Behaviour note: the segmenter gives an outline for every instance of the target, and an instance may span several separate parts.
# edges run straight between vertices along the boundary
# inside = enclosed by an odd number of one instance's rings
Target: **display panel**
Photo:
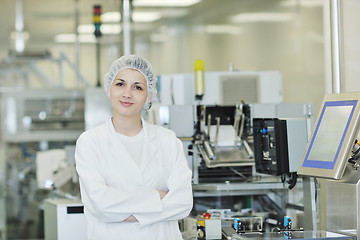
[[[359,120],[359,111],[360,93],[342,93],[340,94],[330,94],[326,95],[323,101],[320,112],[318,117],[302,163],[298,173],[300,175],[338,179],[341,178],[358,130]]]

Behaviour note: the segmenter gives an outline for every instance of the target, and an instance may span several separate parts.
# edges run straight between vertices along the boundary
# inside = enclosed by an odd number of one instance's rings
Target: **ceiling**
[[[92,24],[93,10],[93,6],[100,3],[103,13],[111,11],[119,11],[121,4],[121,0],[50,0],[18,0],[22,3],[23,9],[23,14],[25,38],[25,49],[50,48],[56,44],[55,40],[55,36],[59,34],[74,33],[77,19],[79,24]],[[158,31],[159,28],[165,26],[172,27],[180,24],[187,25],[191,25],[195,24],[202,25],[212,24],[210,25],[228,24],[230,16],[242,13],[267,12],[281,12],[288,11],[284,7],[284,2],[296,4],[301,0],[203,0],[198,3],[188,7],[133,7],[132,11],[133,13],[141,11],[150,12],[156,11],[161,13],[162,17],[156,21],[152,22],[142,23],[137,22],[132,25],[132,29],[136,36],[145,39],[150,39],[151,34]],[[0,57],[5,57],[9,49],[14,49],[15,11],[15,0],[1,0],[2,4],[0,18],[2,25],[0,35],[0,48],[1,53]],[[104,40],[108,37],[104,35]]]

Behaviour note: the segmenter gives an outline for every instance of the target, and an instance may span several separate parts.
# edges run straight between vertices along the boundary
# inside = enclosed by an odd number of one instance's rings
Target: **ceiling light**
[[[161,16],[160,12],[150,11],[152,12],[146,11],[133,11],[132,14],[132,20],[135,22],[150,22],[158,20]],[[102,14],[101,19],[102,23],[111,23],[120,22],[121,20],[121,16],[120,12],[105,12],[107,13]]]
[[[135,11],[137,12],[133,12],[132,17],[133,21],[136,22],[152,22],[157,20],[160,19],[161,15],[159,12],[139,12]]]
[[[82,43],[94,43],[96,42],[96,38],[94,34],[80,34],[79,37],[79,42]]]
[[[121,18],[121,16],[120,12],[119,12],[113,11],[115,12],[107,12],[102,14],[101,16],[101,20],[103,23],[116,22],[120,22]]]
[[[105,24],[101,25],[101,32],[104,34],[120,34],[121,32],[121,28],[120,24]]]
[[[134,0],[133,2],[133,6],[142,7],[187,7],[195,4],[200,2],[202,0]]]
[[[76,38],[75,34],[57,34],[54,39],[56,41],[54,42],[60,43],[64,43],[75,42]]]
[[[240,28],[232,25],[206,25],[205,27],[205,31],[206,33],[215,34],[232,34],[234,35],[242,33],[244,31]]]
[[[102,24],[100,27],[102,34],[118,34],[121,32],[121,28],[120,23],[116,24]],[[90,34],[94,33],[95,29],[94,25],[90,24],[83,24],[78,26],[78,32],[81,34]]]
[[[82,24],[80,25],[79,25],[77,29],[80,34],[87,34],[94,33],[95,29],[94,25],[92,24]]]
[[[76,40],[76,35],[74,34],[59,34],[55,36],[54,40],[58,43],[74,43]],[[79,42],[84,43],[95,43],[96,41],[96,39],[94,35],[92,34],[80,34],[79,37]]]
[[[264,12],[260,12],[258,13],[244,13],[236,15],[235,15],[230,18],[232,22],[240,23],[253,22],[280,22],[289,21],[293,19],[293,14],[287,13],[278,13]]]

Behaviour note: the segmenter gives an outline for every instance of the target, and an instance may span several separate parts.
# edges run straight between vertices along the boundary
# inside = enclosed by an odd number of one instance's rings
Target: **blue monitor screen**
[[[347,101],[331,101],[325,102],[317,125],[312,138],[302,166],[305,167],[328,169],[334,169],[338,155],[347,132],[358,100],[349,100]]]

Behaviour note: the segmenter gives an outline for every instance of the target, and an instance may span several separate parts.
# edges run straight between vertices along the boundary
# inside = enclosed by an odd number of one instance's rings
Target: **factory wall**
[[[342,37],[344,48],[343,47],[344,54],[343,58],[344,60],[343,64],[344,68],[344,76],[343,76],[345,80],[342,89],[347,92],[360,91],[359,77],[360,71],[360,48],[359,44],[360,38],[360,32],[359,28],[357,24],[360,19],[359,15],[360,7],[360,2],[355,0],[347,0],[343,2],[342,10],[343,8],[343,22],[344,26],[343,33],[343,39]]]
[[[314,102],[317,107],[321,102],[325,90],[324,65],[324,48],[322,7],[314,9],[302,9],[296,14],[296,18],[292,21],[283,23],[261,23],[245,25],[242,33],[230,35],[210,34],[204,34],[191,27],[179,30],[178,34],[162,44],[155,43],[150,45],[151,52],[149,54],[157,70],[162,73],[181,72],[193,72],[193,63],[198,58],[204,59],[206,71],[225,71],[229,69],[229,64],[233,65],[234,70],[279,70],[283,76],[284,102]]]

